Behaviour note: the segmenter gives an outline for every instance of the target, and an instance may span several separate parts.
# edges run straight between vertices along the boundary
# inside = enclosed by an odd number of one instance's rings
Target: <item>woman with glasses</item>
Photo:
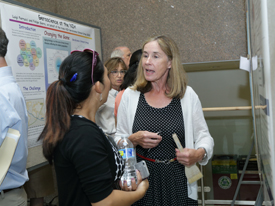
[[[108,76],[110,80],[111,84],[111,87],[109,93],[108,98],[105,104],[102,105],[98,110],[96,114],[96,122],[108,136],[114,137],[114,135],[116,131],[116,126],[114,113],[115,101],[116,96],[120,90],[120,87],[123,82],[124,76],[127,71],[127,67],[123,60],[124,59],[122,59],[118,57],[112,57],[114,58],[110,58],[105,64],[106,69],[107,68],[108,72]]]
[[[43,154],[50,164],[54,163],[57,180],[59,205],[66,206],[86,206],[91,205],[95,206],[116,205],[130,205],[139,199],[143,197],[148,187],[148,181],[141,181],[141,177],[138,172],[138,183],[132,182],[132,191],[124,191],[116,189],[124,167],[123,161],[114,144],[105,135],[95,122],[95,114],[99,107],[106,102],[110,88],[110,81],[108,77],[108,72],[100,60],[96,51],[86,49],[83,51],[74,51],[62,62],[59,72],[59,79],[51,84],[47,90],[46,105],[46,124],[39,138],[43,140]],[[123,190],[128,190],[127,185],[120,185]]]

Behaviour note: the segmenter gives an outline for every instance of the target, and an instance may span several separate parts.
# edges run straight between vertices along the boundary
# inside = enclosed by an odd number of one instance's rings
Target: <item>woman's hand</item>
[[[136,184],[135,180],[132,180],[132,184],[131,188],[128,188],[126,182],[122,185],[120,180],[120,185],[121,187],[124,191],[114,189],[111,194],[104,199],[100,201],[95,203],[91,203],[92,206],[97,206],[116,205],[131,205],[135,202],[142,198],[145,194],[149,187],[149,183],[147,179],[142,181],[142,177],[138,171],[137,174],[138,183]],[[126,191],[130,191],[130,192],[124,192]],[[136,190],[135,191],[131,191],[132,190]]]
[[[162,139],[162,137],[156,133],[145,131],[139,131],[129,136],[129,140],[134,144],[134,146],[140,145],[142,147],[146,149],[150,148],[154,148],[154,147],[158,146],[158,145]]]
[[[178,150],[180,149],[176,149],[175,148],[176,152],[177,161],[182,164],[189,167],[190,166],[194,165],[197,162],[201,160],[202,160],[203,157],[205,152],[203,148],[197,149],[199,150],[193,149],[185,148],[181,151]]]
[[[145,190],[146,192],[149,186],[149,183],[147,179],[142,181],[142,178],[140,173],[137,169],[136,171],[137,177],[137,184],[134,178],[131,181],[131,186],[129,187],[127,186],[127,182],[125,181],[122,185],[122,181],[120,181],[120,186],[122,190],[127,191],[134,191],[140,188],[140,190]]]

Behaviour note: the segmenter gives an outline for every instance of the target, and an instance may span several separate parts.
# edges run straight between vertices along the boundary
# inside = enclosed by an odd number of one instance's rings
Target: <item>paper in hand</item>
[[[198,180],[203,177],[203,176],[199,169],[196,165],[195,163],[194,165],[193,165],[189,167],[185,166],[185,173],[189,183],[191,184],[192,183]],[[184,148],[182,146],[176,134],[174,133],[172,136],[177,146],[180,151],[183,151]]]
[[[1,167],[0,174],[0,185],[1,185],[3,181],[10,166],[12,159],[14,155],[15,150],[17,146],[20,135],[19,131],[9,128],[9,129],[5,138],[0,147],[0,169]]]

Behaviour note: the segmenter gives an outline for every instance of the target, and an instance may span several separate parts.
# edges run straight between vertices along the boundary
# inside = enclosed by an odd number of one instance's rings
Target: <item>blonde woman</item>
[[[137,157],[137,161],[145,160],[150,172],[149,180],[150,186],[145,196],[133,205],[198,205],[197,198],[197,186],[196,182],[191,184],[188,183],[185,173],[185,166],[190,166],[198,162],[205,166],[212,155],[214,143],[207,126],[204,118],[200,101],[197,95],[191,87],[187,86],[186,74],[181,64],[179,51],[175,43],[171,38],[164,36],[158,36],[149,39],[145,42],[142,48],[143,52],[141,60],[138,68],[137,79],[133,87],[126,89],[122,97],[118,111],[117,124],[116,143],[120,140],[120,135],[127,135],[136,147]],[[173,133],[176,133],[185,149],[182,153],[177,149],[172,137]]]

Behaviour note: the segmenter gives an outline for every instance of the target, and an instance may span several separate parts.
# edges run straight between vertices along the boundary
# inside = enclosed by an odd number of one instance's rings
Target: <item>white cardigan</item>
[[[213,139],[210,134],[206,123],[204,117],[201,104],[198,96],[191,87],[187,86],[187,88],[184,96],[181,100],[181,104],[184,122],[185,134],[185,142],[186,148],[190,148],[197,149],[201,147],[205,148],[207,152],[207,158],[198,164],[205,165],[209,162],[207,161],[212,157],[213,151],[214,143]],[[117,131],[115,135],[115,139],[116,143],[117,143],[122,135],[130,136],[132,133],[132,128],[135,115],[140,94],[140,92],[127,88],[124,93],[121,100],[118,110],[117,117]],[[188,197],[197,200],[197,181],[191,184],[187,183],[188,189]]]

